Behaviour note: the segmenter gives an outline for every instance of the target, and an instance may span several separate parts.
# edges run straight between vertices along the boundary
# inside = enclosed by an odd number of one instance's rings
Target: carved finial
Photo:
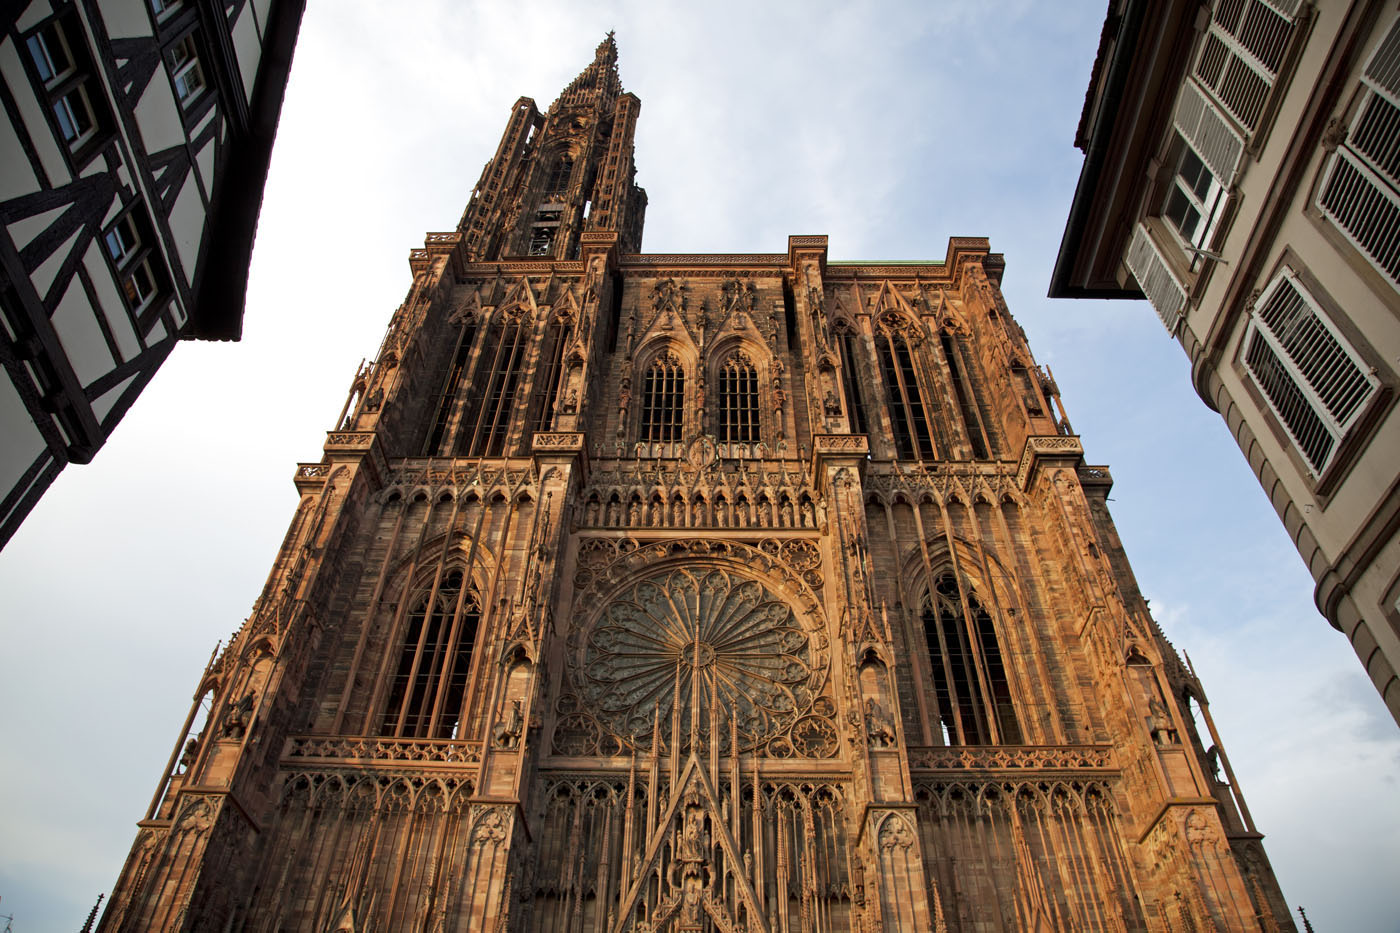
[[[1321,143],[1324,149],[1329,152],[1333,151],[1347,139],[1347,125],[1338,118],[1334,117],[1328,121],[1321,138]]]

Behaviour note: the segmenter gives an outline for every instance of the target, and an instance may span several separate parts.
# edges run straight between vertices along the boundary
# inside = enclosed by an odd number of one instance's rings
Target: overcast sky
[[[67,468],[0,556],[0,756],[0,915],[13,914],[15,932],[77,930],[98,893],[111,890],[212,649],[247,617],[297,502],[291,476],[297,461],[316,461],[361,358],[371,356],[411,281],[406,255],[429,231],[452,230],[518,96],[532,96],[543,110],[588,61],[607,29],[616,29],[623,85],[642,99],[635,161],[648,197],[645,252],[784,252],[788,234],[828,234],[834,260],[942,260],[949,236],[984,235],[1008,260],[1003,290],[1041,363],[1052,367],[1090,462],[1112,467],[1113,509],[1131,561],[1159,622],[1200,673],[1233,765],[1290,904],[1304,904],[1317,931],[1400,931],[1400,735],[1347,644],[1313,609],[1311,580],[1220,418],[1189,387],[1188,361],[1144,303],[1051,301],[1044,297],[1082,157],[1072,143],[1104,14],[1104,0],[1050,3],[501,3],[311,1],[303,24],[253,256],[243,341],[236,344],[181,344],[92,465]]]

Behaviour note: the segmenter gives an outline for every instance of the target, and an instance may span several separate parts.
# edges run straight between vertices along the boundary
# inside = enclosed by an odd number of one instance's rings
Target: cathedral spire
[[[610,103],[622,90],[619,73],[617,67],[618,51],[613,31],[609,31],[595,51],[595,58],[564,90],[550,108],[551,114],[562,107],[567,108],[601,102]]]
[[[578,257],[583,232],[617,232],[623,252],[639,252],[646,201],[645,191],[635,184],[633,143],[640,102],[634,95],[623,92],[617,68],[618,49],[612,31],[596,47],[594,58],[562,92],[546,112],[541,114],[531,98],[517,100],[494,158],[488,162],[460,224],[465,255],[474,261],[520,256],[572,259]]]

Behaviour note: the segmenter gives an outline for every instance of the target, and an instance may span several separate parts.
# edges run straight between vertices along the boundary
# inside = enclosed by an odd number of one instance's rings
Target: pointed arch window
[[[760,439],[758,378],[754,365],[747,355],[741,351],[736,351],[725,360],[719,371],[719,413],[718,438],[721,443],[757,443]]]
[[[457,739],[481,612],[475,593],[465,588],[462,570],[454,569],[444,575],[435,592],[423,592],[413,601],[381,721],[380,733],[389,737]]]
[[[545,188],[545,195],[561,195],[566,191],[572,173],[573,161],[569,156],[562,156],[552,165]]]
[[[522,377],[530,329],[517,320],[492,327],[488,342],[478,360],[472,388],[471,407],[465,420],[459,451],[468,456],[503,456],[513,417],[516,394]]]
[[[989,454],[988,433],[982,418],[982,411],[986,408],[981,403],[976,382],[972,376],[972,365],[967,355],[965,340],[958,334],[945,330],[941,335],[941,342],[954,391],[974,458],[980,460],[986,460]]]
[[[973,592],[961,593],[955,575],[948,570],[939,576],[924,607],[922,619],[933,681],[938,720],[946,744],[1020,744],[1021,737],[1005,669],[992,618]]]
[[[685,371],[680,361],[673,353],[667,352],[657,357],[648,367],[643,381],[643,401],[640,440],[650,443],[662,443],[679,442],[682,438],[685,391]]]
[[[451,420],[473,345],[477,329],[477,321],[474,314],[467,317],[459,333],[457,345],[444,374],[441,389],[434,402],[435,415],[423,453],[429,457],[446,453],[442,448]]]
[[[856,363],[858,356],[858,336],[847,326],[839,326],[836,335],[836,341],[842,373],[842,385],[852,433],[864,434],[868,431],[863,397],[861,393]]]
[[[534,379],[532,409],[534,413],[532,423],[534,431],[548,431],[552,425],[562,374],[565,347],[568,341],[568,322],[562,317],[556,316],[547,329]]]
[[[933,430],[924,405],[925,397],[907,340],[902,333],[881,331],[876,337],[876,347],[886,391],[886,401],[893,431],[897,455],[900,459],[935,459],[936,455]]]

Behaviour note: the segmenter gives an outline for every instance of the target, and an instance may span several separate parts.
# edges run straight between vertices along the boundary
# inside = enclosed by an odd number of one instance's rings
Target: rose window
[[[717,569],[698,571],[677,568],[643,579],[617,595],[602,613],[583,643],[578,671],[583,703],[599,720],[631,744],[649,748],[654,728],[659,729],[663,747],[670,744],[673,732],[687,748],[693,735],[708,743],[713,722],[720,747],[727,749],[735,732],[743,749],[769,740],[809,709],[819,687],[823,666],[814,654],[807,634],[789,604],[771,593],[763,584]]]

